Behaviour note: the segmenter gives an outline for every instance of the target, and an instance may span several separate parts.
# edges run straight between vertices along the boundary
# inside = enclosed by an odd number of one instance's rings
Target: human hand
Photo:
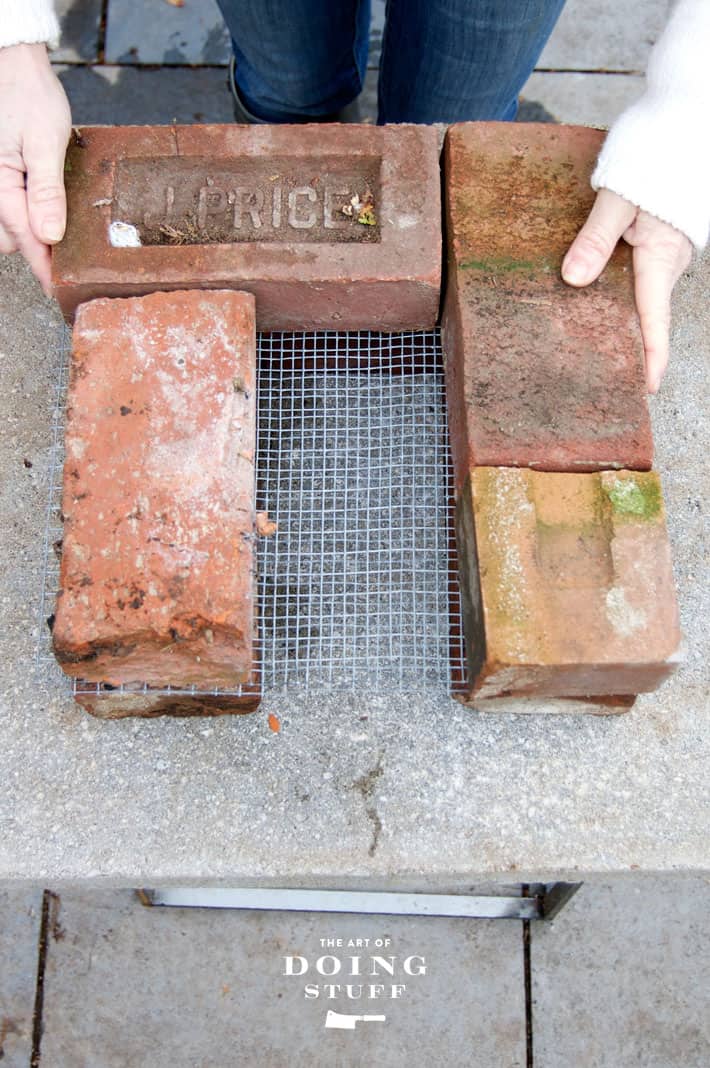
[[[70,108],[63,88],[53,72],[45,44],[20,44],[0,49],[0,254],[21,251],[47,295],[51,295],[50,245],[62,239],[66,221],[66,203],[63,179],[64,157],[71,130]]]
[[[657,392],[667,365],[669,353],[670,300],[673,287],[690,262],[692,254],[692,243],[683,233],[609,190],[600,189],[588,218],[566,254],[562,266],[562,277],[568,284],[579,287],[588,285],[599,276],[609,259],[620,237],[633,247],[633,262],[636,305],[641,327],[645,356],[647,386],[650,393]]]

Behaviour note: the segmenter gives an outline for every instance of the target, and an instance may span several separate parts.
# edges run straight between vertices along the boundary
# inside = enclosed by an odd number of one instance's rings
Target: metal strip
[[[373,914],[532,920],[540,918],[539,899],[507,895],[464,895],[300,889],[292,888],[168,888],[139,891],[140,901],[155,906],[191,908],[246,909]]]

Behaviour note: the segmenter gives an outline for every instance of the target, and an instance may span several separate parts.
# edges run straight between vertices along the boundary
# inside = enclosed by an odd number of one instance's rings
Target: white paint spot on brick
[[[121,248],[132,248],[141,247],[142,243],[137,229],[134,225],[119,221],[114,221],[109,224],[108,233],[109,241],[112,247]]]
[[[606,615],[611,625],[620,636],[627,637],[646,625],[647,621],[646,613],[642,610],[634,608],[626,599],[625,591],[620,587],[613,587],[606,593]]]

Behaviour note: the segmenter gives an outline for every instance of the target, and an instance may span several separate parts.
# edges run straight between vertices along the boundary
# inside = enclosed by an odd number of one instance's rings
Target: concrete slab
[[[663,28],[671,8],[671,0],[639,0],[634,4],[620,4],[613,0],[568,0],[560,19],[537,64],[539,69],[555,70],[629,71],[645,72],[648,54]]]
[[[548,73],[534,72],[524,87],[522,93],[526,109],[536,106],[547,112],[550,118],[558,122],[603,127],[609,127],[622,111],[636,101],[643,93],[646,79],[641,76],[579,73]],[[530,115],[530,121],[540,121],[540,119]]]
[[[145,69],[137,66],[55,64],[54,68],[64,87],[70,102],[74,123],[81,124],[156,124],[169,122],[188,123],[234,122],[234,116],[225,69],[212,67]],[[375,123],[377,118],[377,71],[370,69],[366,75],[363,92],[356,103],[349,108],[347,121]]]
[[[5,578],[0,598],[0,653],[4,667],[0,700],[0,879],[123,885],[179,883],[316,885],[456,889],[489,875],[517,881],[525,875],[709,868],[710,703],[708,699],[708,589],[703,576],[703,501],[708,495],[705,357],[710,339],[708,304],[710,259],[680,281],[675,305],[671,369],[653,408],[658,466],[664,486],[689,658],[674,680],[623,716],[610,718],[495,714],[477,715],[434,691],[408,696],[281,691],[268,693],[259,714],[216,721],[99,722],[77,708],[58,669],[30,674],[36,640],[50,439],[50,413],[59,317],[16,257],[0,260],[0,376],[5,404],[0,431],[0,510],[4,531],[0,557]],[[278,735],[267,727],[270,711],[282,718]]]
[[[583,887],[552,925],[532,924],[531,933],[534,1062],[549,1068],[617,1068],[621,1065],[641,1065],[645,1068],[705,1068],[710,1062],[710,1020],[707,991],[710,980],[710,930],[706,919],[710,878],[678,875]]]
[[[27,1068],[32,1051],[33,1023],[39,935],[42,910],[42,892],[37,890],[0,891],[0,1060],[5,1068]]]
[[[179,7],[161,1],[158,9],[154,0],[111,0],[108,10],[105,56],[107,63],[134,64],[157,63],[180,64],[227,64],[230,54],[230,37],[215,0],[203,0],[199,3],[186,3]]]
[[[137,64],[146,63],[227,64],[230,54],[229,38],[218,7],[214,0],[199,5],[185,4],[181,7],[161,5],[159,19],[154,4],[147,0],[137,4],[122,0],[111,0],[107,27],[106,58],[108,63]],[[372,0],[372,10],[368,67],[375,70],[379,65],[385,18],[385,0]],[[92,5],[101,6],[100,0],[58,0],[60,17],[68,9],[62,28],[71,48],[71,37],[78,18],[77,7],[81,7],[85,19],[84,9]],[[78,50],[55,54],[56,61],[69,61],[78,58],[91,59],[95,57]]]
[[[231,98],[227,85],[226,70],[219,68],[193,68],[146,70],[130,66],[72,66],[60,65],[55,68],[69,98],[74,122],[78,124],[137,124],[211,122],[234,122]]]
[[[371,15],[370,44],[368,62],[368,66],[372,69],[377,69],[379,66],[385,22],[385,12],[386,4],[385,0],[371,0]]]
[[[104,1068],[149,1064],[154,1068],[191,1068],[199,1064],[268,1064],[270,1068],[284,1068],[295,1063],[348,1068],[374,1063],[390,1068],[449,1059],[453,1064],[468,1064],[475,1049],[475,1064],[519,1068],[525,1063],[525,1017],[521,927],[519,923],[416,918],[142,908],[131,894],[71,894],[63,894],[58,917],[64,938],[50,942],[45,982],[42,1064]],[[324,1028],[328,1008],[340,1014],[383,1014],[385,1020],[358,1022],[354,1031]],[[394,975],[375,962],[370,958],[383,955]],[[326,938],[342,939],[342,946],[321,946]],[[370,939],[370,946],[348,946],[349,940]],[[320,975],[315,962],[323,956],[322,970],[339,974]],[[317,997],[305,995],[306,985],[317,987]],[[362,997],[347,998],[347,984]],[[376,939],[391,939],[388,945],[375,948]],[[381,986],[371,998],[370,982]],[[405,987],[392,998],[392,985]],[[287,957],[294,957],[290,975]]]
[[[53,62],[95,62],[98,58],[99,29],[102,11],[102,0],[55,0],[55,10],[60,21],[61,37],[59,48],[51,53]]]

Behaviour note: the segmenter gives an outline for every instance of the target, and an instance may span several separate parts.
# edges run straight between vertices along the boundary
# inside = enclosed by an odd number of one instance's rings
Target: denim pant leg
[[[258,118],[273,122],[301,121],[334,113],[355,99],[361,90],[367,65],[370,13],[370,0],[217,0],[232,38],[236,64],[235,73],[239,93],[248,110]]]
[[[387,12],[379,81],[379,123],[405,122],[424,123],[488,119],[515,119],[519,92],[532,71],[564,5],[564,0],[387,0]]]

